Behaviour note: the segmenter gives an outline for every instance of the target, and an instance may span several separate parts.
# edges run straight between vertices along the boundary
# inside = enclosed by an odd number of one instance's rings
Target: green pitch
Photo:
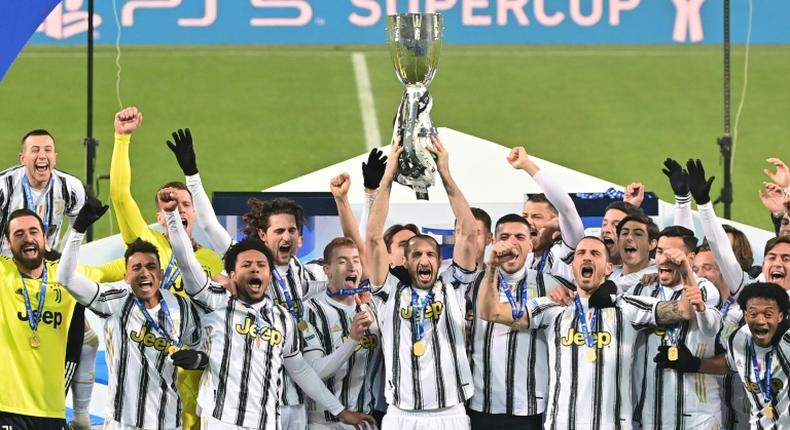
[[[722,134],[722,61],[720,48],[711,46],[555,47],[494,46],[478,47],[447,46],[442,53],[439,71],[430,89],[434,97],[433,119],[437,125],[449,127],[509,146],[524,145],[530,154],[622,184],[637,180],[671,202],[671,191],[660,169],[667,155],[680,159],[702,157],[710,173],[721,179],[722,171],[715,139]],[[180,170],[164,143],[173,129],[190,126],[195,137],[199,167],[209,192],[220,190],[259,190],[366,151],[351,57],[352,51],[365,53],[383,143],[389,141],[391,122],[402,91],[384,47],[221,47],[123,48],[120,94],[124,105],[137,105],[145,115],[142,128],[134,135],[132,149],[133,193],[149,221],[154,222],[154,190],[164,182],[181,178]],[[82,48],[26,48],[0,85],[0,139],[3,143],[0,166],[18,163],[19,138],[31,128],[47,128],[57,137],[58,167],[84,178],[85,94],[85,58]],[[747,97],[740,121],[734,167],[734,219],[768,228],[768,217],[757,197],[766,157],[777,156],[790,163],[790,98],[785,77],[790,76],[790,46],[751,47]],[[100,140],[96,174],[108,174],[112,147],[113,115],[118,110],[114,48],[99,48],[96,55],[94,135]],[[743,83],[744,47],[733,51],[733,125]],[[114,232],[108,216],[97,225],[97,238]],[[108,201],[108,182],[99,184],[99,197]],[[714,185],[717,195],[720,179]]]

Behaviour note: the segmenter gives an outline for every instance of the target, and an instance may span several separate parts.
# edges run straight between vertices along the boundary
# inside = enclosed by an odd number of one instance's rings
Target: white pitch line
[[[359,103],[365,137],[366,146],[368,151],[381,146],[380,134],[375,107],[368,70],[364,53],[358,52],[354,52],[351,54]]]

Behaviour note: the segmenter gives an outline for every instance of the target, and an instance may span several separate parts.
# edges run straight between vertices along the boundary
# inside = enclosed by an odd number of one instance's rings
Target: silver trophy
[[[433,156],[427,149],[431,142],[431,136],[438,134],[429,116],[432,105],[432,100],[427,87],[435,76],[442,42],[443,19],[439,13],[409,13],[387,16],[388,47],[398,78],[406,87],[394,122],[393,140],[400,135],[404,150],[399,159],[399,173],[396,179],[398,183],[410,187],[415,191],[417,199],[428,200],[428,188],[434,184],[436,165]]]

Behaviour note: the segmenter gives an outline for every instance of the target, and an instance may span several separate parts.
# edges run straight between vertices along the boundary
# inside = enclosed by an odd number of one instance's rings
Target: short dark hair
[[[437,253],[437,257],[441,262],[441,253],[440,246],[437,240],[433,237],[429,235],[422,234],[418,234],[411,238],[408,241],[404,251],[404,257],[408,258],[409,252],[413,242],[418,241],[428,241],[432,243]]]
[[[12,211],[8,218],[5,229],[6,238],[10,241],[10,224],[13,219],[29,216],[35,217],[39,224],[39,225],[43,235],[45,231],[43,222],[39,215],[35,212],[26,208],[16,209],[17,210]]]
[[[48,131],[44,129],[35,129],[30,131],[23,136],[21,140],[21,144],[22,148],[24,148],[25,142],[28,137],[33,136],[47,136],[51,138],[54,145],[55,141],[54,136]]]
[[[697,238],[694,235],[694,231],[682,226],[676,225],[667,227],[660,231],[659,238],[664,237],[674,237],[681,238],[686,249],[686,252],[691,252],[696,249],[698,242]]]
[[[589,239],[594,240],[602,244],[604,249],[604,255],[606,256],[606,260],[608,263],[611,259],[611,256],[608,248],[606,244],[603,239],[597,236],[589,235],[587,235],[582,238],[579,242],[579,244],[582,240]]]
[[[775,301],[780,310],[783,314],[785,318],[789,318],[788,312],[790,309],[790,299],[786,290],[777,284],[768,282],[757,282],[745,286],[738,296],[737,302],[745,315],[747,306],[749,300],[755,298],[761,298]]]
[[[359,250],[358,246],[354,240],[348,237],[336,237],[325,246],[323,253],[323,259],[325,264],[330,263],[332,255],[335,249],[340,248],[353,248]]]
[[[624,217],[618,224],[616,228],[617,234],[619,236],[622,229],[626,223],[631,222],[637,222],[645,225],[650,240],[654,240],[658,238],[658,234],[659,232],[657,226],[654,230],[654,234],[651,234],[651,226],[656,226],[652,219],[648,216],[641,214],[636,214],[631,214]]]
[[[488,232],[491,232],[491,218],[489,214],[484,210],[480,208],[476,207],[470,207],[471,211],[475,219],[482,222]]]
[[[224,269],[227,274],[235,271],[235,267],[237,260],[239,254],[249,250],[255,250],[264,254],[268,262],[270,270],[275,270],[274,256],[269,248],[259,239],[252,237],[236,243],[229,247],[223,258],[224,262]]]
[[[775,247],[780,244],[784,243],[786,244],[790,244],[790,236],[784,235],[786,236],[779,236],[772,238],[768,240],[765,246],[764,253],[764,257]]]
[[[408,224],[395,224],[391,226],[384,232],[383,237],[388,252],[390,252],[393,239],[395,235],[404,230],[412,231],[416,236],[421,234],[418,227],[414,224],[410,223]]]
[[[704,252],[712,252],[712,250],[707,240],[703,240],[703,242],[694,250],[696,254],[698,254]]]
[[[623,201],[614,201],[609,203],[604,210],[604,214],[608,211],[612,209],[618,210],[626,214],[626,216],[631,215],[640,215],[647,216],[643,210],[639,207],[627,202]]]
[[[732,234],[733,238],[732,248],[741,269],[748,272],[752,267],[754,260],[750,242],[745,234],[740,230],[728,224],[723,224],[722,226],[726,233]]]
[[[131,256],[136,253],[150,253],[155,255],[157,262],[161,268],[161,263],[157,247],[150,242],[138,238],[130,244],[128,244],[124,254],[124,258],[125,264],[128,264],[128,261]]]
[[[558,212],[554,205],[551,203],[544,193],[539,193],[535,194],[528,194],[526,202],[541,203],[546,203],[550,209],[553,213],[558,214]]]
[[[159,203],[159,199],[158,195],[160,191],[166,188],[171,188],[186,191],[189,195],[192,200],[192,192],[188,189],[187,185],[182,182],[178,181],[173,181],[164,184],[160,186],[155,195],[155,205],[158,210],[160,208]]]
[[[514,213],[510,213],[503,216],[498,219],[495,225],[495,232],[502,224],[509,223],[519,223],[525,225],[529,229],[531,227],[527,219],[520,215]]]
[[[303,232],[304,216],[304,210],[299,204],[292,200],[283,197],[279,197],[269,200],[261,200],[253,197],[247,200],[249,211],[242,216],[247,225],[244,232],[250,237],[257,237],[257,230],[267,231],[270,226],[270,216],[280,214],[288,214],[294,217],[300,236]]]

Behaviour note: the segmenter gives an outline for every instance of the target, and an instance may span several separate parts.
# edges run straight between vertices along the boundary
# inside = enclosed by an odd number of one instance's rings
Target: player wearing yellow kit
[[[149,228],[137,204],[131,194],[131,172],[129,149],[132,133],[142,124],[143,116],[137,108],[129,107],[117,113],[114,120],[115,138],[110,170],[110,189],[111,199],[119,225],[122,238],[127,245],[139,238],[155,245],[159,252],[160,260],[165,268],[161,288],[185,296],[179,269],[173,256],[171,245],[165,235]],[[179,386],[184,408],[183,430],[198,428],[200,419],[195,413],[196,400],[201,371],[182,371],[179,375]],[[163,185],[160,189],[168,187],[177,189],[175,196],[178,203],[178,211],[185,229],[191,238],[195,217],[191,195],[183,183],[175,182]],[[205,247],[201,247],[193,240],[193,248],[197,259],[205,271],[211,276],[219,274],[223,266],[220,256],[215,252]],[[164,213],[158,206],[157,220],[163,228],[166,232]]]

